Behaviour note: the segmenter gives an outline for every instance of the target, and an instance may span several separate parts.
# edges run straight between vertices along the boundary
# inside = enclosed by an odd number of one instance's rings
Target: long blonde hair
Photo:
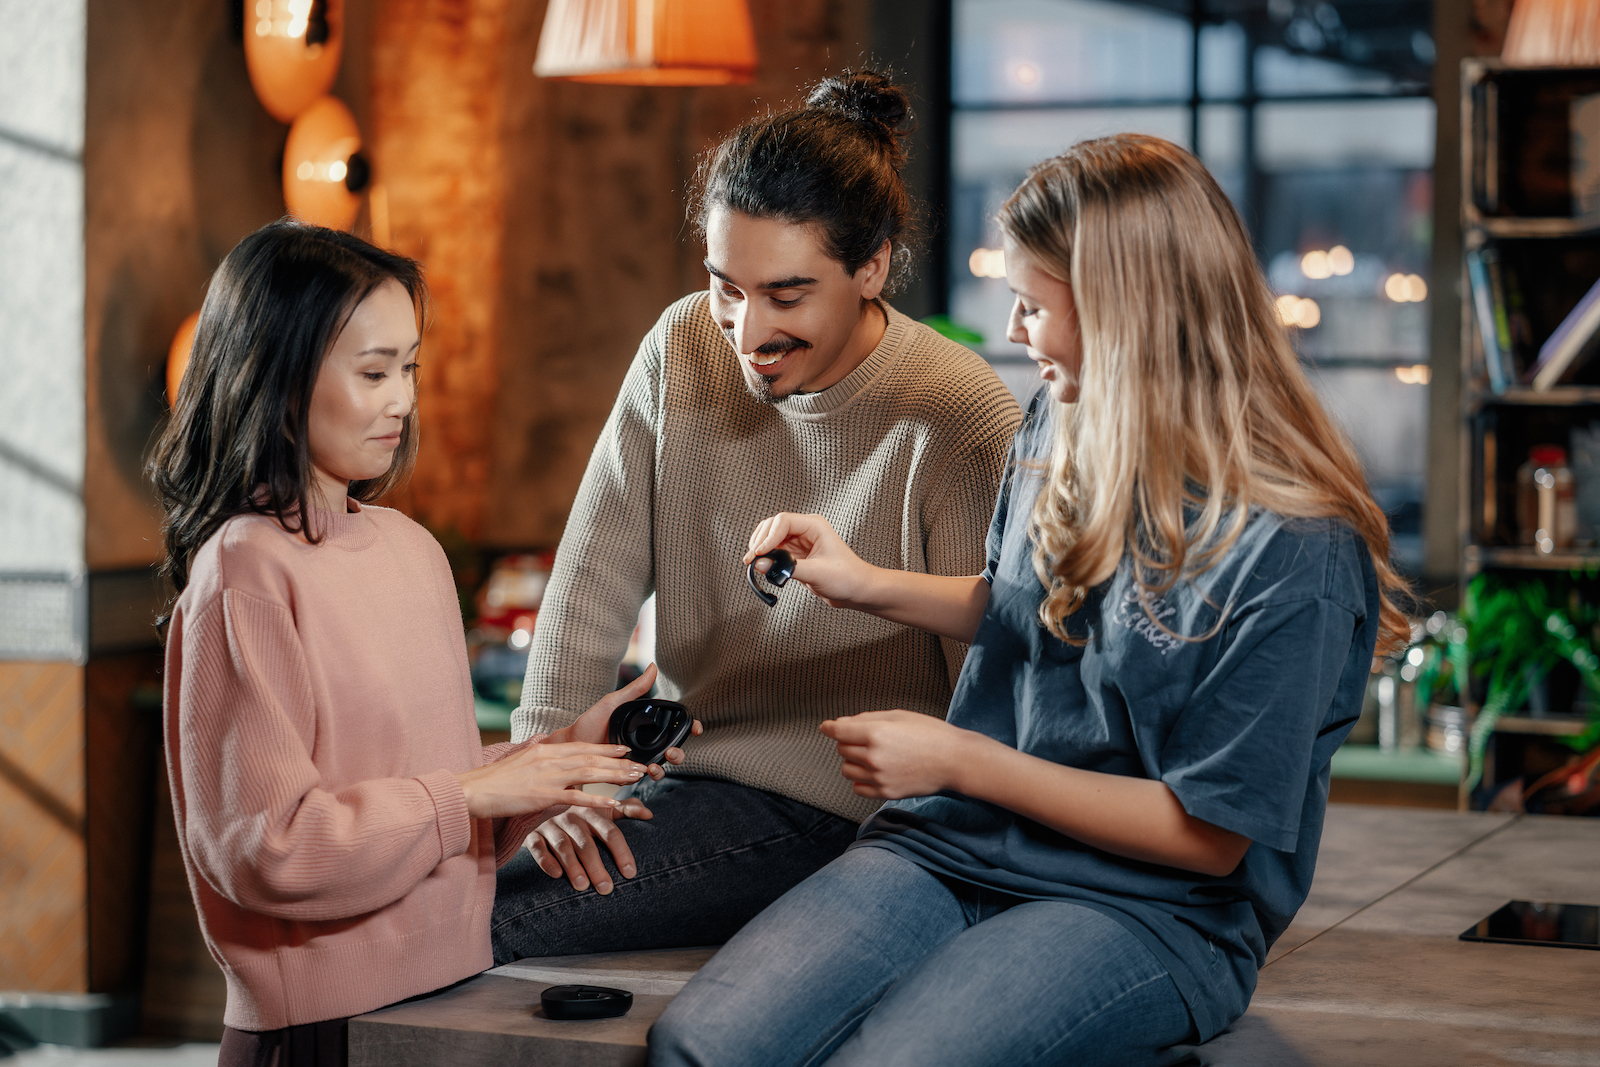
[[[1084,142],[1035,166],[999,211],[1000,230],[1043,272],[1071,285],[1079,320],[1082,360],[1078,401],[1056,411],[1052,456],[1031,520],[1035,570],[1048,591],[1038,615],[1055,636],[1072,642],[1065,623],[1085,603],[1088,590],[1111,576],[1128,553],[1146,606],[1180,579],[1193,578],[1218,562],[1237,540],[1256,506],[1286,517],[1342,518],[1365,540],[1378,578],[1381,600],[1379,651],[1404,646],[1409,628],[1397,602],[1410,593],[1391,565],[1386,517],[1370,496],[1354,449],[1317,400],[1285,332],[1237,211],[1201,163],[1181,147],[1152,136],[1126,134]],[[1186,507],[1199,517],[1186,524]]]

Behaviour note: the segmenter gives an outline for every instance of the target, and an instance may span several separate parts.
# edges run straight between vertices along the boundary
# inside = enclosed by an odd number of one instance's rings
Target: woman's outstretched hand
[[[642,779],[647,768],[626,758],[627,746],[570,742],[525,744],[496,762],[456,775],[466,797],[468,812],[472,818],[499,818],[535,812],[559,805],[616,809],[621,803],[611,798],[582,792],[582,786],[590,783],[629,784]]]
[[[796,560],[793,577],[833,607],[857,607],[876,569],[860,559],[836,533],[826,519],[819,515],[780,513],[761,522],[750,536],[748,549],[741,561],[747,565],[756,560],[757,572],[767,573],[772,562],[758,557],[780,548],[787,550]]]
[[[888,800],[930,795],[956,787],[957,771],[967,740],[983,737],[931,716],[904,710],[873,711],[825,721],[819,725],[821,732],[836,742],[842,761],[841,774],[853,783],[853,791],[860,796]]]
[[[546,737],[541,743],[523,745],[492,764],[456,775],[466,795],[469,814],[475,818],[495,818],[523,814],[561,805],[648,818],[650,813],[637,814],[626,805],[642,808],[637,801],[621,802],[606,796],[582,792],[583,784],[601,783],[619,786],[635,783],[646,775],[659,779],[665,772],[657,763],[646,767],[627,758],[628,747],[607,742],[610,714],[621,704],[647,694],[658,675],[653,663],[635,680],[600,699],[573,724]],[[676,764],[684,759],[682,749],[672,748],[662,758]],[[696,719],[691,732],[697,736],[704,729]]]

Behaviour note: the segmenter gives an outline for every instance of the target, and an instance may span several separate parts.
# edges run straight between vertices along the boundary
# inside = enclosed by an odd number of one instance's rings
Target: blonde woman
[[[890,709],[824,722],[857,794],[888,800],[841,858],[791,891],[733,938],[672,1004],[651,1035],[654,1064],[1133,1064],[1161,1062],[1170,1046],[1209,1039],[1245,1010],[1267,951],[1303,901],[1311,881],[1325,808],[1330,758],[1357,717],[1373,651],[1403,641],[1402,584],[1389,565],[1387,529],[1350,446],[1319,405],[1283,332],[1239,217],[1213,179],[1189,153],[1157,138],[1128,135],[1087,142],[1037,166],[1000,211],[1009,283],[1017,296],[1008,333],[1039,365],[1044,384],[1013,447],[1013,462],[991,526],[985,573],[963,578],[886,571],[858,558],[819,516],[777,514],[752,533],[747,561],[783,546],[799,559],[794,577],[827,601],[972,644],[946,720]]]

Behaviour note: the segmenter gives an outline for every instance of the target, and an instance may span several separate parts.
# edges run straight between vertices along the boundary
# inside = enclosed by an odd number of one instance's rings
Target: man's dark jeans
[[[858,824],[804,804],[757,789],[711,779],[670,776],[659,782],[645,781],[631,790],[654,812],[651,820],[623,820],[620,825],[637,862],[635,878],[622,879],[603,844],[598,848],[616,887],[610,895],[574,890],[565,876],[553,878],[542,871],[524,847],[499,873],[490,933],[497,964],[527,957],[721,944],[783,893],[839,856],[854,838]]]

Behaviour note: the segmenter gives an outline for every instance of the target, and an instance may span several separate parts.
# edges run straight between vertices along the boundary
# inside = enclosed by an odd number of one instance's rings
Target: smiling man
[[[572,811],[544,824],[499,878],[492,928],[496,959],[720,943],[783,892],[840,854],[878,803],[855,796],[819,723],[839,715],[895,706],[943,717],[965,646],[866,615],[834,612],[799,588],[785,589],[771,609],[749,591],[740,557],[754,523],[781,510],[819,512],[873,564],[945,575],[977,574],[1004,462],[1021,414],[1010,394],[981,358],[890,308],[881,298],[908,267],[911,206],[900,176],[909,110],[904,94],[878,74],[861,73],[824,81],[801,109],[750,122],[728,137],[703,170],[697,220],[706,238],[709,289],[671,305],[641,345],[591,459],[565,532],[535,631],[522,703],[513,719],[515,740],[563,727],[612,687],[641,603],[655,592],[660,692],[687,705],[706,728],[664,780],[633,787],[623,823]]]

